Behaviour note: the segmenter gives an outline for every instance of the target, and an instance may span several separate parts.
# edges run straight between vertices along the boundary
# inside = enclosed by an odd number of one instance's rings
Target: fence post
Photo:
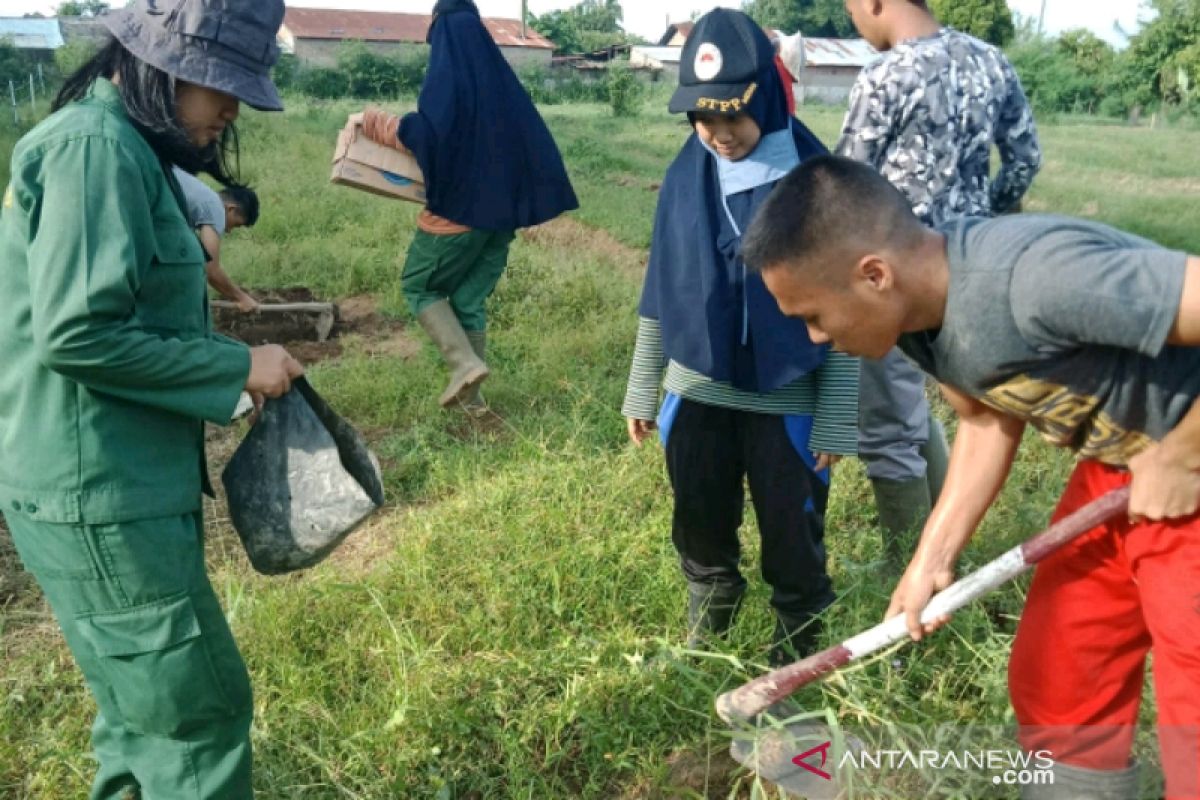
[[[30,98],[31,106],[31,115],[36,117],[36,100],[34,76],[31,72],[29,75]]]
[[[40,87],[44,97],[46,94],[46,90],[43,69],[42,64],[39,62],[37,65],[37,70]]]
[[[14,124],[19,126],[20,122],[18,108],[16,98],[14,82],[10,79],[9,83],[11,104],[13,111]]]

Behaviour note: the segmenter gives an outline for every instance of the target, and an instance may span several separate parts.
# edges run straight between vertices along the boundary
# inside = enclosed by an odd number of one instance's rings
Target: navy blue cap
[[[681,55],[679,85],[668,104],[670,113],[701,112],[731,114],[744,112],[759,87],[757,82],[764,69],[773,66],[774,48],[763,30],[747,15],[741,11],[717,8],[700,17],[684,45]]]

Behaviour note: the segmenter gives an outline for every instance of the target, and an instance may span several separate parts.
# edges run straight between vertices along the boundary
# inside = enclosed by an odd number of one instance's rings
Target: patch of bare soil
[[[621,174],[616,177],[615,181],[617,185],[624,187],[639,187],[651,192],[656,192],[660,190],[661,186],[661,182],[657,181],[647,181],[639,177],[627,174]]]
[[[448,433],[458,441],[478,440],[493,442],[506,438],[511,432],[510,426],[503,416],[494,407],[490,407],[483,415],[476,417],[452,407],[446,410],[449,415]],[[486,398],[486,382],[484,388]]]
[[[639,784],[628,788],[620,796],[620,800],[692,800],[699,797],[711,800],[726,800],[731,797],[748,798],[750,781],[745,770],[730,756],[727,743],[713,742],[707,746],[679,750],[669,756],[667,762],[669,770],[664,786],[651,786],[647,784]]]
[[[359,295],[334,302],[335,318],[333,327],[326,341],[320,341],[316,313],[262,311],[246,314],[235,309],[213,308],[214,326],[219,332],[254,346],[265,344],[280,344],[303,363],[309,364],[338,358],[343,354],[346,341],[353,336],[361,341],[370,355],[408,359],[420,351],[420,343],[410,335],[405,326],[380,314],[375,299],[368,295]],[[274,290],[255,290],[255,294],[264,305],[325,302],[306,287],[291,287]]]
[[[562,216],[550,222],[521,231],[521,236],[530,242],[543,247],[575,251],[586,250],[600,259],[632,275],[641,276],[647,261],[647,253],[643,250],[625,245],[606,231],[590,227],[570,217]]]
[[[0,612],[16,605],[25,605],[36,601],[35,583],[31,575],[23,569],[10,534],[2,517],[0,517]]]

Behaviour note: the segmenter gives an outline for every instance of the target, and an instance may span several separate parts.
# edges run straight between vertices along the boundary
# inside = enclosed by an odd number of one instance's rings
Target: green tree
[[[28,70],[28,60],[24,53],[13,44],[9,39],[0,38],[0,82],[3,86],[6,95],[8,91],[7,84],[9,80],[18,81],[27,80]]]
[[[535,30],[554,44],[556,53],[577,53],[582,51],[578,32],[575,21],[567,10],[555,10],[539,16],[530,15],[529,23]]]
[[[621,27],[623,12],[618,0],[584,0],[569,9],[552,11],[540,16],[529,14],[529,22],[535,30],[554,43],[556,53],[569,53],[588,52],[614,44],[622,44],[632,41],[635,37],[628,36]]]
[[[109,9],[109,3],[102,0],[83,0],[80,2],[60,2],[54,11],[57,16],[95,16]]]
[[[59,75],[64,76],[72,75],[97,53],[97,46],[88,40],[81,39],[68,42],[54,52],[54,61]]]
[[[1147,0],[1146,8],[1158,14],[1146,23],[1131,40],[1122,67],[1123,88],[1136,98],[1140,104],[1156,101],[1177,102],[1185,101],[1200,81],[1200,0]]]
[[[623,19],[623,12],[618,0],[584,0],[570,10],[577,21],[578,30],[619,34],[623,33],[620,24]]]
[[[930,8],[942,23],[996,45],[1003,46],[1012,40],[1016,31],[1012,14],[1005,0],[929,0]]]
[[[742,9],[764,28],[780,30],[788,34],[799,32],[805,36],[841,38],[854,35],[854,29],[843,0],[744,0]]]
[[[610,105],[615,116],[623,117],[636,116],[642,104],[644,86],[630,67],[627,62],[615,61],[610,64],[606,80]]]
[[[1106,113],[1123,113],[1127,109],[1112,97],[1113,75],[1117,54],[1110,45],[1087,31],[1081,30],[1068,31],[1054,39],[1034,33],[1023,25],[1015,44],[1009,48],[1008,55],[1019,75],[1026,93],[1037,110],[1053,112],[1095,113],[1103,109]]]
[[[1077,69],[1086,76],[1097,77],[1111,71],[1117,54],[1111,45],[1086,29],[1074,29],[1063,32],[1055,42],[1056,50],[1068,57]]]

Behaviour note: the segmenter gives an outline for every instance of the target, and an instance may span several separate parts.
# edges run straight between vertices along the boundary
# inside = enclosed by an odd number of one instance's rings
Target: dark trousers
[[[688,582],[735,590],[746,586],[739,569],[740,551],[738,531],[743,519],[744,482],[748,482],[762,541],[762,574],[773,590],[771,604],[780,612],[796,619],[819,613],[833,602],[834,596],[826,568],[823,523],[829,489],[800,456],[787,433],[783,417],[727,409],[683,400],[670,430],[666,446],[666,462],[675,498],[672,535]]]

